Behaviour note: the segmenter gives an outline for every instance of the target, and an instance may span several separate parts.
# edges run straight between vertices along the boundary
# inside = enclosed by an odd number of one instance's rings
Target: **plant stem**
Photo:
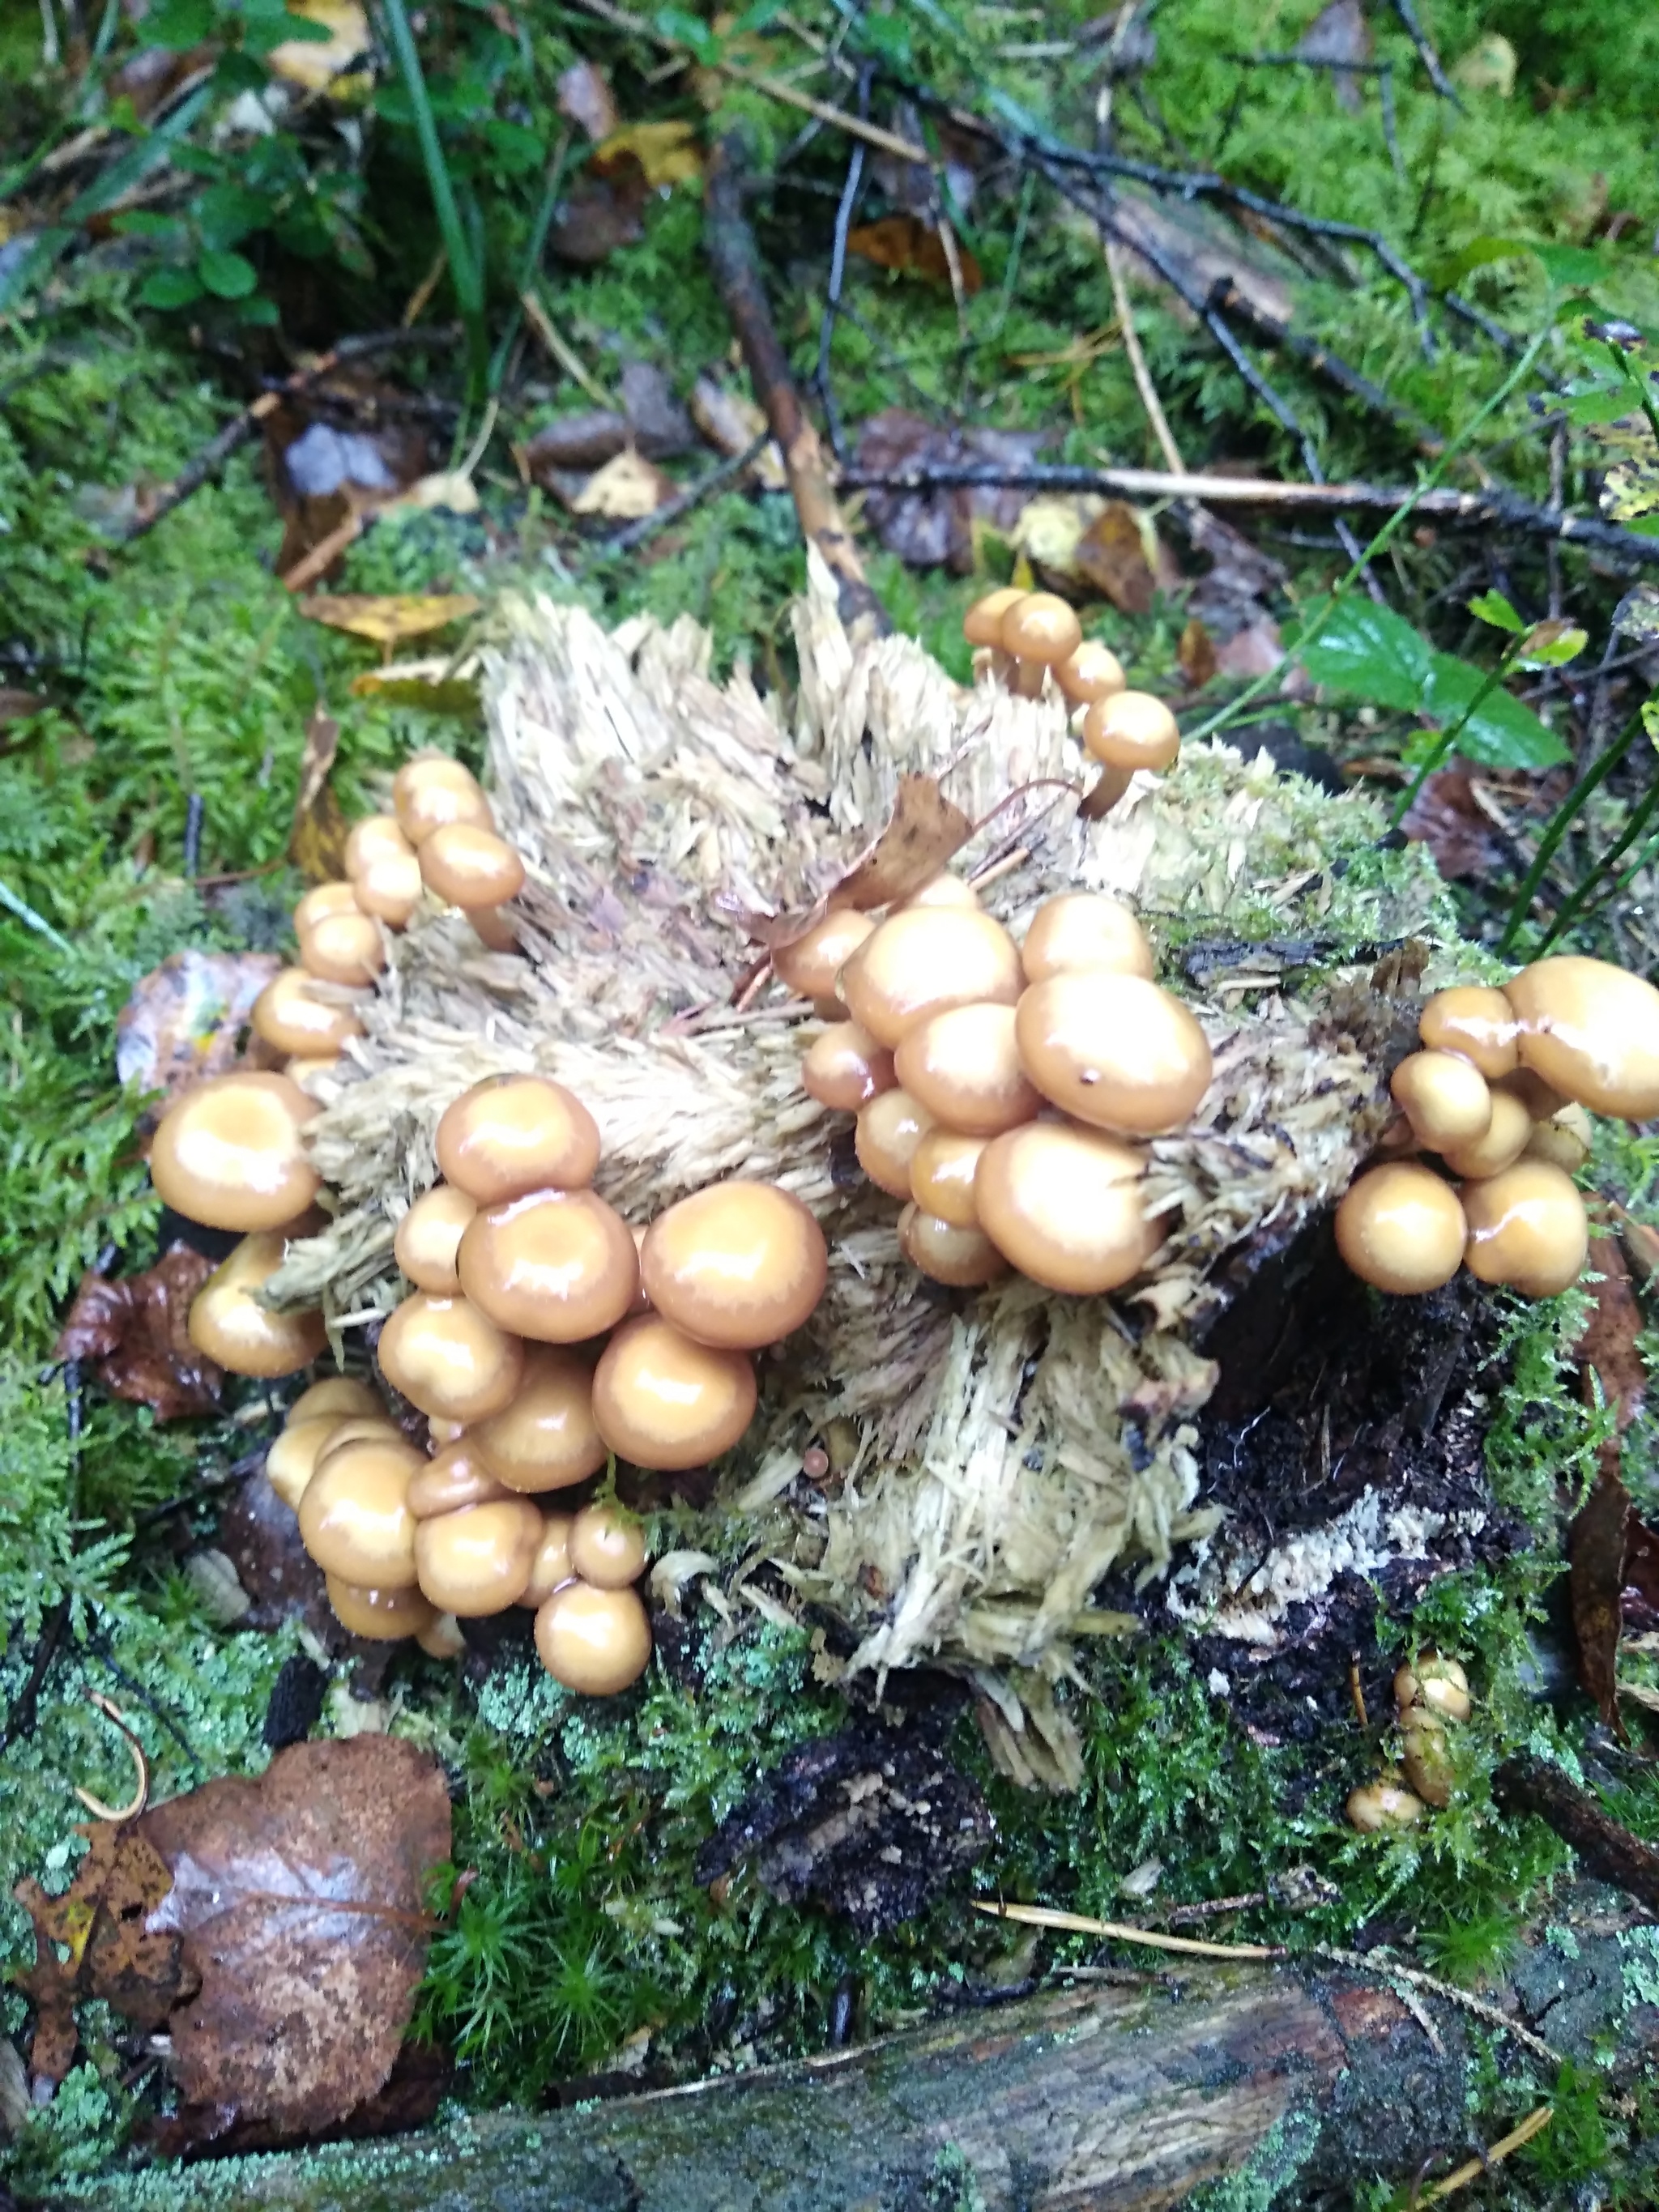
[[[1495,668],[1485,678],[1459,717],[1443,732],[1422,763],[1415,777],[1397,802],[1390,817],[1390,830],[1397,829],[1407,814],[1427,779],[1454,749],[1457,740],[1486,697],[1499,686],[1515,663],[1526,640],[1522,638],[1505,649]]]
[[[1620,838],[1600,860],[1564,903],[1538,948],[1540,955],[1559,939],[1584,910],[1595,887],[1605,876],[1609,867],[1638,839],[1659,805],[1659,781],[1655,783],[1633,812]],[[1616,880],[1597,905],[1595,911],[1617,895],[1640,870],[1650,856],[1646,848],[1636,862]]]
[[[391,40],[410,104],[416,131],[467,341],[470,400],[482,398],[489,375],[483,273],[462,221],[424,80],[416,46],[403,0],[383,0]]]
[[[1629,720],[1622,732],[1585,775],[1579,779],[1547,827],[1533,860],[1519,888],[1497,949],[1500,957],[1507,953],[1531,908],[1532,902],[1548,866],[1571,824],[1627,750],[1642,721],[1639,709]]]
[[[536,215],[524,258],[515,303],[489,362],[487,377],[487,389],[492,397],[499,393],[511,349],[523,319],[522,295],[532,287],[567,174],[572,134],[568,128],[561,139],[548,173],[543,198]]]

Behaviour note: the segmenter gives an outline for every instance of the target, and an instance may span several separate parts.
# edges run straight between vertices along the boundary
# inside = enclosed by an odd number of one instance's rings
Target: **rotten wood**
[[[1541,1819],[1577,1852],[1585,1873],[1626,1891],[1650,1912],[1659,1913],[1659,1851],[1613,1820],[1588,1792],[1576,1785],[1558,1765],[1525,1755],[1512,1758],[1496,1769],[1492,1777],[1492,1796],[1501,1810],[1512,1814],[1532,1814]]]

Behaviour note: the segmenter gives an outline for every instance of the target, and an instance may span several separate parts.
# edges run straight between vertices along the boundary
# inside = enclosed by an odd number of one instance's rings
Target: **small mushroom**
[[[802,1325],[818,1304],[827,1279],[827,1247],[813,1214],[797,1199],[774,1184],[734,1178],[706,1188],[671,1206],[653,1222],[640,1249],[640,1281],[652,1306],[667,1321],[700,1343],[732,1350],[756,1350],[778,1341]]]
[[[1161,772],[1171,767],[1180,753],[1180,732],[1174,715],[1164,702],[1146,692],[1121,690],[1090,708],[1083,723],[1083,740],[1087,751],[1106,769],[1121,771],[1127,776],[1139,770]]]
[[[1455,1774],[1444,1728],[1419,1708],[1407,1717],[1402,1735],[1401,1764],[1407,1780],[1419,1798],[1430,1806],[1442,1808],[1450,1802],[1454,1790]]]
[[[1146,1163],[1141,1152],[1094,1131],[1063,1123],[1032,1122],[991,1140],[980,1160],[975,1179],[975,1199],[981,1228],[1007,1260],[1030,1279],[1057,1292],[1094,1294],[1116,1289],[1141,1272],[1163,1240],[1163,1231],[1144,1213],[1141,1182]]]
[[[317,885],[302,895],[294,908],[293,923],[296,935],[301,937],[325,915],[362,911],[357,908],[354,885],[349,881],[335,881]]]
[[[354,877],[355,900],[360,910],[398,931],[405,927],[418,907],[424,884],[421,860],[405,842],[403,851],[376,853]]]
[[[249,1020],[255,1033],[280,1053],[308,1056],[335,1055],[349,1039],[362,1035],[362,1026],[348,1007],[328,1004],[312,994],[308,988],[313,979],[304,967],[290,967],[281,971],[256,999]]]
[[[1570,1175],[1579,1173],[1590,1156],[1594,1140],[1593,1125],[1583,1107],[1569,1103],[1551,1116],[1532,1123],[1524,1150],[1526,1156],[1548,1161]]]
[[[1081,625],[1072,605],[1054,593],[1036,592],[1022,594],[1001,616],[998,643],[1013,662],[1009,687],[1018,696],[1033,699],[1041,697],[1048,669],[1070,659],[1082,644]]]
[[[212,1227],[240,1231],[270,1231],[292,1222],[312,1205],[321,1181],[303,1152],[301,1132],[319,1108],[283,1074],[240,1072],[205,1080],[185,1093],[167,1111],[155,1133],[150,1162],[151,1180],[160,1198],[186,1218]]]
[[[295,1511],[325,1446],[339,1424],[337,1416],[325,1414],[317,1418],[289,1422],[270,1445],[265,1457],[264,1472],[273,1491],[290,1509]]]
[[[1607,963],[1575,955],[1546,957],[1524,969],[1504,989],[1520,1024],[1520,1059],[1557,1091],[1594,1111],[1636,1121],[1659,1115],[1659,991],[1641,977]]]
[[[326,1345],[326,1329],[320,1311],[276,1312],[260,1302],[258,1295],[283,1261],[286,1241],[280,1233],[268,1232],[246,1236],[204,1285],[191,1304],[187,1327],[191,1345],[230,1372],[270,1379],[292,1374],[318,1358]]]
[[[1001,627],[1004,616],[1027,594],[1019,587],[1005,586],[995,588],[972,603],[963,620],[963,635],[969,646],[1001,649]]]
[[[542,1531],[532,1562],[530,1580],[517,1602],[522,1607],[537,1609],[574,1574],[568,1545],[574,1516],[551,1512],[542,1516]]]
[[[880,1043],[894,1049],[913,1027],[949,1008],[985,1001],[1012,1005],[1024,982],[1018,951],[1003,925],[979,909],[913,906],[891,915],[861,945],[841,971],[840,994],[854,1019]]]
[[[1027,981],[1034,985],[1070,970],[1107,971],[1152,980],[1155,971],[1152,951],[1137,917],[1127,906],[1105,895],[1085,892],[1062,894],[1047,900],[1034,915],[1020,953]]]
[[[1468,1231],[1463,1259],[1471,1273],[1481,1281],[1508,1285],[1531,1298],[1555,1295],[1577,1279],[1589,1255],[1588,1222],[1583,1200],[1568,1175],[1547,1161],[1523,1158],[1491,1178],[1463,1183],[1459,1194]]]
[[[380,923],[371,915],[356,908],[351,913],[327,914],[299,935],[300,960],[305,970],[316,979],[343,986],[364,987],[371,984],[386,964],[386,947]]]
[[[441,1450],[448,1444],[458,1441],[465,1431],[465,1423],[433,1415],[428,1419],[427,1426],[430,1445],[434,1451]]]
[[[333,1091],[337,1090],[337,1075],[341,1055],[325,1056],[294,1056],[288,1060],[283,1071],[309,1097],[325,1103]]]
[[[459,822],[492,830],[495,825],[491,808],[475,777],[462,763],[443,755],[430,751],[416,755],[400,768],[393,780],[392,794],[397,821],[409,842],[417,848],[439,828]]]
[[[484,1419],[512,1402],[522,1376],[525,1354],[520,1338],[504,1331],[465,1297],[444,1298],[417,1291],[402,1302],[384,1323],[377,1358],[388,1382],[422,1413],[470,1423]]]
[[[1422,1820],[1427,1808],[1423,1801],[1411,1791],[1393,1781],[1381,1780],[1356,1788],[1346,1798],[1345,1810],[1349,1824],[1362,1832],[1374,1832],[1413,1826]]]
[[[590,1184],[599,1158],[600,1141],[597,1126],[581,1101],[563,1086],[543,1077],[521,1076],[488,1080],[475,1085],[451,1104],[439,1121],[434,1142],[438,1164],[445,1178],[484,1206],[549,1188],[576,1189]]]
[[[585,1480],[606,1464],[607,1447],[593,1418],[593,1372],[586,1362],[570,1352],[538,1346],[527,1353],[523,1379],[512,1404],[468,1431],[467,1440],[489,1473],[516,1492],[538,1494],[567,1488]]]
[[[914,1201],[903,1208],[898,1224],[898,1242],[906,1258],[921,1273],[943,1284],[957,1287],[975,1287],[991,1282],[1008,1272],[1008,1261],[981,1229],[957,1224],[922,1211]]]
[[[456,1266],[456,1255],[462,1236],[477,1212],[477,1202],[464,1191],[450,1184],[439,1184],[428,1190],[411,1206],[398,1224],[394,1237],[393,1254],[401,1272],[416,1288],[440,1296],[459,1296],[462,1288]]]
[[[778,947],[772,955],[774,970],[781,981],[795,994],[818,1001],[835,1000],[837,978],[842,968],[878,927],[870,915],[850,908],[832,909],[792,944]]]
[[[1413,1053],[1399,1063],[1390,1081],[1391,1095],[1406,1116],[1419,1143],[1433,1151],[1475,1142],[1487,1132],[1492,1120],[1492,1097],[1484,1077],[1472,1063],[1452,1052],[1430,1049]]]
[[[1492,1088],[1507,1091],[1521,1100],[1535,1122],[1545,1122],[1560,1115],[1571,1102],[1549,1085],[1532,1069],[1522,1065],[1511,1073],[1493,1082]]]
[[[313,1473],[301,1498],[298,1511],[300,1537],[308,1554],[325,1571],[356,1584],[381,1589],[405,1587],[416,1582],[415,1538],[416,1522],[407,1504],[410,1480],[425,1464],[419,1452],[406,1443],[366,1439],[332,1455]]]
[[[677,1471],[706,1463],[728,1450],[743,1435],[754,1414],[757,1395],[753,1367],[747,1353],[699,1345],[654,1313],[624,1323],[611,1339],[593,1378],[593,1417],[607,1445],[617,1456],[643,1468]]]
[[[643,1533],[637,1521],[606,1504],[596,1502],[582,1508],[574,1518],[568,1539],[568,1555],[573,1571],[594,1587],[608,1589],[624,1588],[635,1582],[645,1568],[646,1553]]]
[[[911,1194],[920,1212],[960,1229],[978,1229],[975,1185],[978,1163],[990,1139],[936,1125],[926,1131],[910,1158],[908,1174]]]
[[[614,1695],[636,1680],[648,1664],[652,1646],[650,1626],[643,1605],[634,1589],[603,1590],[580,1580],[571,1580],[553,1593],[536,1613],[535,1636],[538,1653],[547,1671],[564,1686],[581,1695]]]
[[[464,1619],[492,1615],[518,1602],[527,1587],[542,1535],[542,1516],[529,1499],[517,1497],[468,1507],[418,1522],[415,1529],[414,1554],[419,1587],[436,1607]]]
[[[325,1415],[336,1420],[355,1416],[375,1417],[383,1412],[380,1398],[370,1384],[353,1377],[336,1375],[324,1378],[309,1386],[290,1406],[285,1417],[285,1425],[290,1426]]]
[[[1091,1127],[1147,1135],[1177,1127],[1193,1115],[1208,1087],[1212,1072],[1211,1049],[1202,1030],[1182,1002],[1141,977],[1093,971],[1065,971],[1025,990],[1015,1012],[1019,1057],[1028,1077],[1046,1098]]]
[[[418,1522],[472,1507],[501,1501],[515,1494],[489,1471],[481,1454],[466,1440],[459,1440],[444,1447],[411,1477],[407,1495],[408,1509]]]
[[[903,901],[904,906],[979,908],[978,896],[971,884],[947,869],[936,875]]]
[[[1005,1004],[983,1003],[951,1008],[933,1016],[908,1032],[894,1057],[898,1084],[927,1111],[953,1129],[969,1135],[992,1136],[1036,1117],[1042,1101],[1024,1069],[1017,1040],[1015,1009]]]
[[[1401,1666],[1393,1680],[1393,1694],[1402,1717],[1414,1706],[1421,1706],[1438,1717],[1460,1723],[1468,1719],[1473,1705],[1466,1671],[1458,1661],[1425,1650],[1413,1663]]]
[[[1425,1003],[1419,1021],[1419,1036],[1424,1045],[1433,1049],[1460,1054],[1490,1080],[1513,1073],[1518,1065],[1519,1024],[1504,992],[1492,987],[1458,985],[1436,991]]]
[[[400,1428],[390,1419],[383,1408],[378,1414],[349,1416],[337,1422],[318,1452],[313,1470],[324,1465],[331,1455],[359,1442],[369,1441],[402,1443],[408,1441]]]
[[[1067,659],[1054,665],[1054,680],[1067,700],[1074,705],[1093,706],[1125,690],[1126,676],[1118,658],[1100,641],[1085,640]]]
[[[854,1022],[837,1022],[827,1026],[811,1044],[801,1063],[802,1088],[818,1103],[838,1110],[854,1112],[896,1083],[893,1054]]]
[[[523,861],[514,848],[491,830],[465,823],[455,823],[435,829],[419,848],[418,865],[424,884],[435,895],[464,909],[497,907],[514,898],[524,886],[526,873]]]
[[[360,1586],[333,1574],[325,1575],[327,1598],[335,1616],[349,1633],[372,1641],[391,1641],[416,1638],[425,1647],[438,1618],[433,1607],[416,1586],[382,1589]]]
[[[908,1201],[912,1196],[909,1166],[922,1137],[933,1125],[933,1117],[905,1091],[898,1087],[882,1093],[859,1112],[855,1130],[855,1152],[860,1164],[871,1181],[889,1194]]]
[[[1419,1295],[1449,1281],[1462,1261],[1465,1238],[1464,1212],[1452,1188],[1426,1166],[1410,1161],[1382,1164],[1358,1176],[1336,1208],[1334,1224],[1337,1248],[1347,1267],[1364,1281],[1391,1295]]]
[[[348,834],[343,859],[346,874],[355,888],[358,881],[377,861],[388,858],[406,859],[414,857],[414,848],[393,815],[377,812],[357,819]]]
[[[544,1344],[571,1345],[603,1334],[628,1314],[641,1276],[632,1233],[618,1212],[589,1189],[537,1190],[480,1210],[460,1238],[455,1263],[465,1297],[501,1328]]]
[[[1509,1165],[1528,1149],[1534,1126],[1523,1103],[1513,1092],[1496,1088],[1490,1091],[1491,1118],[1486,1133],[1468,1145],[1438,1146],[1446,1166],[1459,1178],[1480,1178],[1492,1176]]]
[[[437,1613],[427,1626],[417,1632],[415,1640],[423,1653],[434,1659],[446,1662],[457,1658],[466,1648],[465,1638],[453,1613]]]

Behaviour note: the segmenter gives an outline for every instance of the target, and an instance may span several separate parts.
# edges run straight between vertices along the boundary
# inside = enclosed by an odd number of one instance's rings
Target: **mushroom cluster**
[[[1152,953],[1133,914],[1112,898],[1085,892],[1051,898],[1033,916],[1022,949],[978,904],[971,885],[947,873],[884,920],[837,909],[773,958],[782,981],[837,1018],[814,1039],[802,1062],[803,1087],[823,1105],[856,1115],[856,1155],[869,1180],[904,1203],[898,1234],[904,1254],[923,1273],[949,1285],[977,1286],[1013,1268],[1054,1291],[1086,1294],[1115,1289],[1143,1270],[1162,1238],[1143,1210],[1139,1187],[1147,1157],[1134,1141],[1177,1127],[1190,1117],[1212,1079],[1210,1046],[1189,1010],[1153,981]]]
[[[1405,1782],[1389,1774],[1351,1791],[1344,1808],[1351,1825],[1366,1833],[1416,1824],[1429,1807],[1443,1808],[1450,1802],[1455,1778],[1446,1730],[1468,1720],[1474,1708],[1467,1674],[1461,1662],[1429,1650],[1396,1672],[1392,1685],[1401,1735],[1401,1757]]]
[[[1479,1279],[1540,1298],[1565,1290],[1581,1274],[1589,1254],[1588,1217],[1571,1176],[1588,1158],[1591,1133],[1587,1109],[1636,1121],[1659,1114],[1659,992],[1643,979],[1597,959],[1561,955],[1533,963],[1501,988],[1454,985],[1427,1000],[1419,1021],[1419,1048],[1401,1061],[1390,1081],[1401,1144],[1438,1158],[1439,1170],[1418,1158],[1393,1158],[1361,1174],[1337,1207],[1337,1244],[1346,1264],[1366,1281],[1392,1294],[1423,1293],[1448,1282],[1462,1265]]]

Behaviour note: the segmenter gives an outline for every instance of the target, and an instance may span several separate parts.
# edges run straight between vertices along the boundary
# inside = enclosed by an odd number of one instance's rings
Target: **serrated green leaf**
[[[1602,258],[1587,248],[1547,242],[1533,242],[1528,248],[1543,269],[1553,285],[1567,289],[1589,289],[1604,282],[1609,271]]]
[[[1323,629],[1304,647],[1293,644],[1290,649],[1315,682],[1368,702],[1410,712],[1419,708],[1430,672],[1431,647],[1413,625],[1388,608],[1355,596],[1340,603]]]
[[[1495,589],[1492,589],[1468,601],[1468,611],[1478,619],[1503,630],[1519,635],[1525,630],[1526,625],[1506,596]]]
[[[1481,766],[1536,770],[1567,762],[1571,757],[1563,744],[1531,710],[1500,687],[1489,691],[1473,709],[1456,738],[1456,751]],[[1456,655],[1435,652],[1431,656],[1429,676],[1421,702],[1424,710],[1444,731],[1467,713],[1487,678],[1486,673]]]
[[[232,301],[244,300],[257,288],[258,272],[245,257],[234,252],[210,249],[199,255],[195,267],[204,286],[218,298]]]

